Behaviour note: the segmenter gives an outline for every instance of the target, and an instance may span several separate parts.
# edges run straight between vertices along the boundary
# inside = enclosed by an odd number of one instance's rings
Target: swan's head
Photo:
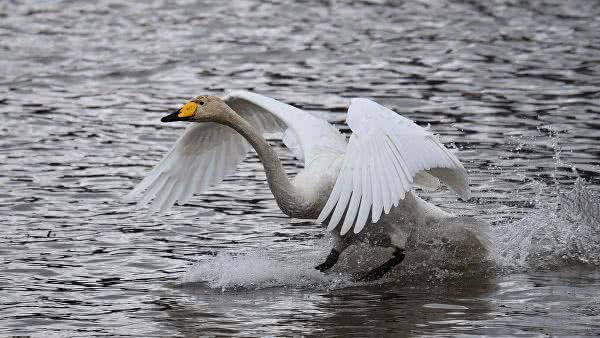
[[[161,122],[187,121],[198,122],[207,122],[218,121],[226,112],[227,105],[220,97],[207,95],[205,96],[198,96],[186,103],[177,111],[162,118]]]

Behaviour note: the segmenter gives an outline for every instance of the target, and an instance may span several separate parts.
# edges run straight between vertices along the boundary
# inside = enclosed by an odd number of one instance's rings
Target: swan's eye
[[[204,105],[204,102],[202,101],[199,102],[200,105]]]
[[[188,102],[181,108],[179,112],[178,117],[182,118],[185,117],[190,117],[194,115],[196,111],[198,104],[194,102]]]

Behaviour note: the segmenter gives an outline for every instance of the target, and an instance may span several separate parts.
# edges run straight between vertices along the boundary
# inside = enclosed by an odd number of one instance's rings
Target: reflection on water
[[[459,2],[450,1],[294,3],[250,1],[225,2],[159,1],[142,3],[5,1],[0,3],[0,245],[0,334],[86,336],[309,335],[513,335],[600,335],[598,199],[600,152],[599,106],[600,8],[596,0]],[[277,209],[256,156],[251,155],[233,176],[214,189],[162,215],[149,215],[119,201],[168,149],[184,126],[160,124],[159,117],[193,95],[240,88],[253,90],[322,114],[344,131],[343,112],[350,96],[368,96],[424,125],[429,123],[449,146],[457,149],[472,178],[473,200],[464,203],[444,191],[422,195],[437,205],[490,223],[491,259],[501,268],[465,278],[469,261],[440,247],[430,255],[414,249],[413,258],[381,284],[352,283],[352,275],[378,257],[378,251],[355,249],[332,274],[320,275],[311,268],[327,254],[329,243],[322,230],[309,223],[290,221]],[[298,164],[273,140],[290,175],[298,171]],[[447,261],[466,263],[449,268]],[[574,185],[578,176],[589,182]],[[424,269],[414,263],[424,259]]]
[[[330,290],[320,290],[297,288],[274,288],[223,292],[201,285],[185,285],[179,292],[192,297],[168,297],[168,325],[172,325],[184,336],[193,336],[199,332],[228,334],[267,335],[285,332],[289,335],[309,332],[330,337],[368,334],[374,336],[393,334],[398,336],[425,335],[487,334],[492,335],[534,335],[543,334],[566,335],[595,335],[599,334],[600,298],[600,275],[593,271],[565,271],[558,273],[544,273],[516,274],[491,280],[437,287],[386,285],[376,286],[362,286]]]
[[[445,330],[450,333],[453,327],[470,326],[469,322],[486,319],[490,308],[489,301],[479,298],[493,287],[487,284],[478,284],[467,287],[457,287],[450,289],[432,289],[409,287],[356,287],[317,292],[313,290],[272,288],[247,292],[222,293],[199,286],[187,287],[182,290],[193,297],[177,305],[171,304],[169,313],[171,318],[184,317],[182,321],[176,321],[177,329],[185,335],[192,335],[196,332],[218,333],[215,329],[220,322],[228,322],[227,327],[232,328],[251,336],[260,334],[267,335],[280,333],[283,327],[288,334],[300,334],[308,332],[325,336],[346,336],[364,332],[365,326],[369,326],[369,334],[375,336],[396,332],[401,335],[416,330],[423,333]]]

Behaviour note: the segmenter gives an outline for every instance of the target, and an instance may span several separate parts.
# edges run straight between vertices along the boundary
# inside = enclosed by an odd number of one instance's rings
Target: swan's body
[[[338,130],[326,121],[301,110],[270,98],[247,92],[234,92],[222,98],[207,96],[197,97],[175,113],[163,118],[163,122],[182,121],[200,122],[191,125],[165,157],[129,195],[156,210],[165,210],[175,203],[184,204],[195,193],[199,193],[218,183],[242,161],[251,146],[255,149],[264,166],[269,185],[281,210],[290,217],[327,222],[335,240],[334,248],[326,262],[317,268],[323,271],[334,265],[340,253],[351,244],[366,237],[375,245],[394,246],[397,250],[392,260],[367,275],[369,279],[380,277],[405,257],[402,253],[412,229],[454,216],[419,198],[412,190],[416,184],[432,189],[438,188],[440,179],[466,200],[470,195],[466,172],[456,157],[445,148],[429,130],[420,127],[390,110],[366,99],[353,99],[346,119],[353,132],[348,142]],[[276,154],[263,137],[262,133],[284,131],[283,141],[296,158],[304,161],[304,169],[289,180]],[[367,226],[369,215],[372,223]]]

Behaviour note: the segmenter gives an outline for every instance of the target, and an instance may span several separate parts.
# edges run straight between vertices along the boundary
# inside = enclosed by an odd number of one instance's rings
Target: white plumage
[[[191,124],[165,156],[125,199],[132,201],[139,198],[138,206],[150,205],[154,211],[164,211],[176,203],[182,205],[189,201],[193,194],[199,194],[220,183],[227,175],[232,173],[236,167],[246,156],[250,146],[246,140],[234,130],[226,126],[212,122]],[[242,91],[234,91],[221,99],[262,134],[284,132],[284,143],[292,152],[296,158],[304,161],[306,167],[321,149],[343,152],[346,145],[345,138],[328,122],[297,108],[258,94]]]
[[[319,215],[318,222],[322,222],[334,211],[329,223],[328,230],[335,229],[346,210],[345,218],[340,233],[344,236],[354,224],[354,232],[358,233],[364,228],[370,211],[373,223],[377,222],[383,212],[387,213],[403,199],[406,193],[413,189],[414,180],[417,175],[433,168],[441,170],[432,172],[464,199],[468,199],[470,195],[465,169],[455,156],[447,150],[429,130],[420,127],[413,122],[370,100],[362,98],[352,99],[346,120],[353,132],[346,151],[342,168],[327,203]]]
[[[298,159],[303,160],[305,167],[309,167],[313,159],[324,153],[338,155],[343,162],[332,191],[317,220],[322,223],[331,214],[328,230],[334,230],[343,218],[343,224],[340,232],[343,236],[353,227],[356,234],[367,224],[369,213],[373,224],[377,222],[383,213],[387,213],[403,199],[406,193],[413,189],[415,184],[434,189],[440,184],[434,175],[450,187],[464,200],[470,197],[466,171],[457,158],[443,146],[431,131],[372,101],[364,98],[352,98],[346,120],[353,133],[347,144],[344,136],[328,122],[307,112],[265,96],[243,91],[235,91],[222,98],[227,105],[262,133],[284,132],[284,143]],[[250,147],[247,141],[232,128],[212,122],[191,124],[171,149],[140,184],[128,196],[129,200],[139,198],[139,205],[143,206],[149,204],[153,210],[164,211],[175,203],[184,204],[195,194],[201,193],[221,182],[226,175],[231,174],[246,155]]]
[[[128,196],[143,206],[149,204],[153,210],[166,210],[175,203],[184,204],[195,194],[200,193],[217,184],[243,160],[251,146],[256,150],[263,163],[271,189],[282,211],[292,217],[317,219],[319,223],[326,222],[336,241],[332,254],[343,251],[348,244],[342,237],[359,238],[348,234],[352,228],[354,234],[361,233],[370,221],[385,230],[388,244],[402,249],[406,241],[406,224],[423,223],[424,219],[442,219],[451,215],[417,197],[412,191],[416,185],[428,189],[437,189],[442,181],[464,199],[468,199],[470,195],[466,170],[453,153],[446,149],[429,129],[421,127],[391,110],[365,98],[352,98],[346,120],[352,132],[348,141],[336,128],[323,119],[297,108],[267,97],[249,92],[235,91],[222,98],[210,96],[200,96],[189,102],[198,109],[191,115],[174,113],[168,116],[165,122],[183,120],[193,122],[166,155]],[[304,162],[304,169],[292,180],[288,180],[278,157],[261,135],[282,131],[284,143],[296,157]],[[327,262],[336,261],[339,253],[317,268],[323,271],[330,267]],[[382,271],[372,271],[371,276],[380,277]],[[398,253],[396,265],[402,259]]]

